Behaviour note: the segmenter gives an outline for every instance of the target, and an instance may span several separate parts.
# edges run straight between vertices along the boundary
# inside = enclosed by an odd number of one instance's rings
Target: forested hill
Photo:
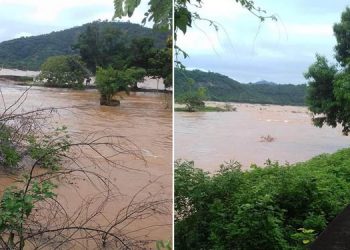
[[[175,72],[175,99],[177,102],[181,102],[181,98],[185,92],[190,89],[189,79],[193,79],[194,83],[192,89],[196,89],[199,87],[205,87],[207,91],[208,100],[214,101],[235,102],[257,103],[264,104],[297,105],[305,105],[306,89],[306,84],[299,85],[285,84],[265,84],[261,83],[253,84],[242,84],[226,76],[217,73],[209,72],[205,72],[198,70],[189,71],[187,70],[176,70]]]
[[[50,56],[74,54],[76,52],[71,48],[77,41],[80,34],[86,30],[88,24],[72,28],[43,35],[15,39],[0,43],[0,67],[33,70],[39,70],[42,63]],[[127,22],[93,22],[101,29],[107,28],[112,26],[126,32],[126,33],[130,39],[134,38],[143,37],[154,38],[155,46],[160,47],[165,47],[166,39],[168,34],[163,32],[158,32],[140,25]]]

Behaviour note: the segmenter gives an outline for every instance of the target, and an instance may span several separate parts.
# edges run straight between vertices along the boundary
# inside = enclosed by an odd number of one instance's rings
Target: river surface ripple
[[[350,138],[342,135],[340,128],[331,128],[326,126],[319,128],[312,125],[311,116],[306,107],[301,107],[270,105],[232,104],[237,107],[237,112],[200,112],[196,113],[176,112],[175,117],[175,159],[195,160],[195,166],[211,172],[217,171],[222,163],[232,160],[238,161],[243,164],[244,169],[248,169],[250,164],[254,163],[262,166],[268,159],[282,163],[288,162],[293,163],[306,160],[323,153],[332,153],[342,148],[349,147]],[[271,142],[264,142],[262,138],[269,135],[275,139]]]

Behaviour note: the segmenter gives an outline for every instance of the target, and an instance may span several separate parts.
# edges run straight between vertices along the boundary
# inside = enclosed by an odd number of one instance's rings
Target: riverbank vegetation
[[[224,107],[214,106],[216,107],[205,105],[205,101],[207,98],[207,89],[204,87],[200,87],[196,89],[193,88],[194,83],[193,79],[188,78],[187,80],[188,90],[183,94],[179,103],[184,105],[184,107],[175,107],[174,111],[179,112],[225,112],[236,111],[236,108],[231,105],[228,102]]]
[[[194,162],[180,161],[175,162],[175,249],[304,249],[324,230],[328,223],[350,203],[350,149],[345,149],[332,154],[324,154],[307,161],[291,165],[287,164],[281,165],[276,162],[267,161],[266,165],[262,167],[253,165],[250,171],[242,171],[239,164],[235,162],[223,164],[217,173],[211,174],[195,167]]]

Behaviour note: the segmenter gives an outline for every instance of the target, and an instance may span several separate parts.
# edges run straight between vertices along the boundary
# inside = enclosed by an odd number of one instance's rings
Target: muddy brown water
[[[99,105],[99,96],[96,90],[88,90],[82,91],[48,88],[33,87],[28,93],[27,100],[24,105],[24,109],[28,110],[40,107],[65,107],[78,106],[73,109],[61,110],[56,118],[46,122],[66,125],[71,133],[90,134],[101,130],[103,134],[124,136],[137,146],[138,154],[142,151],[143,161],[131,155],[116,156],[115,160],[120,161],[123,165],[137,170],[127,170],[118,168],[100,168],[87,163],[87,169],[92,170],[102,175],[107,175],[117,187],[119,196],[110,202],[104,212],[103,216],[98,223],[104,224],[108,217],[112,218],[117,211],[129,203],[133,195],[149,183],[155,180],[155,184],[143,191],[148,194],[153,192],[154,194],[161,193],[161,199],[172,199],[172,111],[164,108],[165,93],[132,93],[128,96],[124,96],[120,107],[103,107]],[[61,201],[67,209],[73,211],[79,207],[82,200],[100,191],[85,178],[81,176],[64,183],[59,183],[57,191]],[[126,229],[137,233],[133,236],[145,239],[144,235],[147,234],[146,239],[165,240],[171,240],[172,220],[171,213],[150,218],[139,223],[136,221]],[[0,87],[7,103],[11,103],[19,97],[26,87],[18,86],[2,82]],[[3,187],[13,182],[13,176],[6,178],[3,173],[0,180]],[[145,227],[149,227],[147,232],[137,230]],[[171,203],[167,205],[170,210]]]
[[[254,163],[262,166],[267,159],[276,160],[282,163],[294,163],[307,160],[322,153],[332,153],[342,148],[349,147],[350,143],[350,138],[342,135],[340,128],[332,128],[328,127],[318,128],[312,125],[311,116],[305,107],[300,107],[269,105],[232,104],[237,107],[237,112],[216,112],[196,113],[176,112],[175,119],[175,159],[182,159],[193,160],[198,167],[211,172],[217,171],[222,163],[232,160],[238,161],[243,164],[244,169],[248,169],[250,164]],[[270,136],[275,139],[270,142],[264,141],[262,137]],[[220,105],[220,103],[211,103],[211,105]]]

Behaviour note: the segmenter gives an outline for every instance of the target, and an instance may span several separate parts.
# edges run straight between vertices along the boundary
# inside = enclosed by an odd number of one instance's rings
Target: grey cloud
[[[0,33],[0,42],[8,40],[13,39],[15,38],[17,34],[24,32],[29,33],[34,35],[38,35],[43,34],[59,29],[59,27],[55,26],[51,26],[37,25],[39,24],[33,25],[34,24],[29,25],[22,22],[11,21],[7,20],[2,20],[1,22],[3,30],[4,31]]]
[[[281,19],[276,24],[280,30],[280,34],[271,33],[265,23],[259,28],[259,22],[254,18],[248,15],[243,16],[231,23],[224,23],[219,19],[224,29],[219,36],[222,53],[215,54],[213,50],[203,51],[196,54],[189,52],[190,58],[184,61],[185,65],[192,68],[201,68],[227,75],[242,82],[252,82],[263,79],[280,83],[291,83],[298,84],[307,82],[302,75],[315,60],[315,54],[318,53],[326,56],[330,61],[334,62],[334,46],[336,43],[334,36],[314,33],[307,34],[307,30],[299,34],[298,32],[293,34],[292,30],[284,29],[284,23],[299,25],[302,29],[304,25],[317,25],[328,25],[330,26],[339,21],[341,13],[345,8],[347,1],[317,1],[313,0],[307,1],[302,0],[290,1],[279,1],[265,0],[263,6],[256,1],[261,6],[268,10],[277,11]]]
[[[72,26],[72,24],[77,25],[83,24],[85,23],[94,21],[96,16],[108,12],[110,13],[109,19],[110,21],[113,16],[113,10],[103,6],[81,6],[83,7],[69,9],[61,13],[59,17],[60,23],[65,24],[65,26],[69,25]]]
[[[183,62],[187,67],[194,68],[201,68],[221,73],[241,82],[245,83],[258,81],[263,79],[283,84],[293,83],[294,84],[299,84],[306,83],[303,74],[314,59],[314,57],[310,57],[306,60],[295,57],[285,60],[260,58],[256,57],[248,58],[236,58],[238,57],[225,58],[213,56],[210,59],[206,56],[197,56],[195,57],[191,57]]]
[[[84,24],[84,23],[91,22],[97,19],[97,15],[98,16],[107,12],[110,12],[110,20],[113,15],[113,10],[103,5],[99,6],[83,5],[78,7],[66,9],[59,14],[58,19],[54,24],[48,25],[47,23],[38,21],[32,21],[25,19],[26,14],[27,14],[34,10],[34,8],[27,8],[27,9],[23,6],[15,6],[17,7],[7,5],[2,9],[0,11],[0,42],[3,41],[15,38],[16,34],[22,33],[23,32],[30,33],[34,35],[38,35],[52,32],[65,29]]]

